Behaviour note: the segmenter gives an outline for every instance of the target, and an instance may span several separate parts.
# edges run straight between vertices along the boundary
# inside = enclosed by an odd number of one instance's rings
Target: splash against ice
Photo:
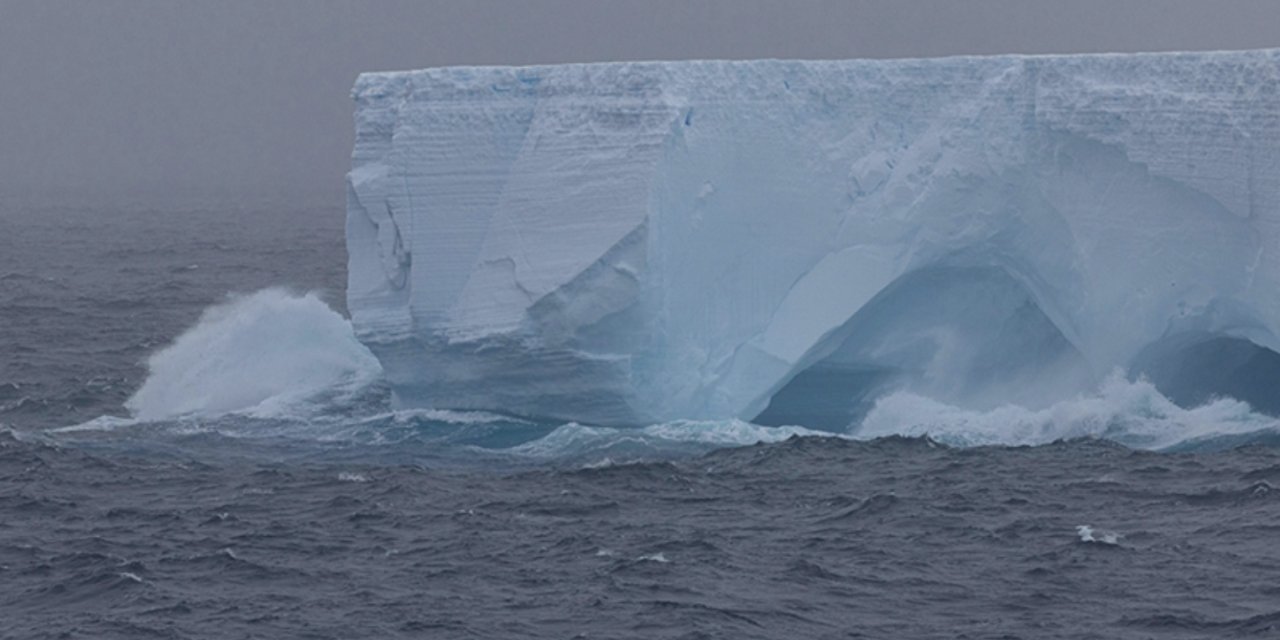
[[[167,347],[154,354],[148,361],[149,375],[145,383],[125,404],[139,420],[154,420],[196,415],[213,416],[239,411],[275,411],[349,383],[354,389],[379,377],[380,367],[368,350],[356,340],[348,322],[313,293],[297,294],[280,289],[266,289],[249,295],[235,296],[205,311],[198,323]]]

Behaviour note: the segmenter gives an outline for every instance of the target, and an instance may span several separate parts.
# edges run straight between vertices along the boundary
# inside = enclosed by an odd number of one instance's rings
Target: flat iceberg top
[[[1280,50],[1169,54],[964,57],[910,60],[629,62],[518,67],[455,67],[360,75],[355,88],[357,137],[349,188],[349,305],[359,337],[380,357],[402,405],[478,409],[604,424],[635,424],[676,418],[849,421],[884,389],[902,388],[960,404],[1036,403],[1095,384],[1114,368],[1129,369],[1189,335],[1229,336],[1272,350],[1280,344]]]
[[[546,98],[573,95],[611,96],[633,98],[657,95],[658,85],[691,80],[685,88],[692,95],[730,99],[740,98],[743,91],[764,90],[741,82],[749,77],[775,77],[780,73],[825,80],[857,73],[915,75],[921,80],[931,80],[944,73],[971,74],[1017,65],[1098,71],[1182,69],[1189,78],[1204,78],[1205,65],[1238,66],[1249,63],[1274,64],[1280,49],[1238,51],[1209,51],[1041,55],[1037,54],[982,55],[921,58],[825,60],[798,60],[794,59],[629,61],[528,65],[460,65],[396,71],[366,71],[357,77],[352,96],[359,102],[394,96],[405,98],[407,90],[433,101],[485,97],[492,91],[509,91]],[[717,90],[716,79],[732,84],[733,90],[727,94]],[[648,83],[628,84],[628,78],[650,78]]]

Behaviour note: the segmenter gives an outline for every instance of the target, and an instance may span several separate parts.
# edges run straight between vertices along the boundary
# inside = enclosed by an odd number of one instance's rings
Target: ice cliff
[[[1041,405],[1094,384],[1116,368],[1151,375],[1187,398],[1235,391],[1225,379],[1257,382],[1273,399],[1280,377],[1259,383],[1253,368],[1280,349],[1280,50],[1229,53],[960,58],[882,61],[705,61],[516,67],[462,67],[361,75],[354,90],[357,134],[348,192],[349,306],[358,337],[380,358],[400,405],[485,410],[606,425],[633,425],[676,419],[737,418],[838,428],[850,422],[884,389],[901,387],[963,406]]]

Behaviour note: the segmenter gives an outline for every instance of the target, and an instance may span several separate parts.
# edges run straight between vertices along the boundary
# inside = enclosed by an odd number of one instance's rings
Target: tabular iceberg
[[[959,58],[885,61],[703,61],[516,67],[462,67],[360,75],[355,88],[357,135],[348,190],[349,307],[358,337],[379,357],[400,405],[485,410],[606,425],[728,418],[837,427],[850,423],[883,388],[904,388],[961,405],[1042,404],[1092,385],[1116,368],[1147,371],[1192,395],[1280,348],[1280,55],[1276,52]],[[1241,348],[1223,361],[1203,346],[1224,339]],[[1189,358],[1208,376],[1179,373]]]

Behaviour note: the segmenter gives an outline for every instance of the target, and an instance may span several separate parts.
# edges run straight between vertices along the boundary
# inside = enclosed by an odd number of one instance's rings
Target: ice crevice
[[[459,67],[361,75],[355,87],[357,136],[349,185],[349,304],[358,335],[379,358],[402,406],[491,411],[601,425],[639,425],[672,420],[737,419],[838,429],[856,422],[876,397],[896,388],[968,409],[1014,404],[1035,408],[1096,386],[1115,369],[1149,377],[1182,403],[1228,393],[1266,405],[1255,377],[1270,377],[1280,334],[1280,259],[1267,248],[1280,240],[1280,58],[1275,50],[1225,53],[960,58],[883,61],[705,61],[512,67]],[[1177,373],[1190,363],[1230,380]]]

